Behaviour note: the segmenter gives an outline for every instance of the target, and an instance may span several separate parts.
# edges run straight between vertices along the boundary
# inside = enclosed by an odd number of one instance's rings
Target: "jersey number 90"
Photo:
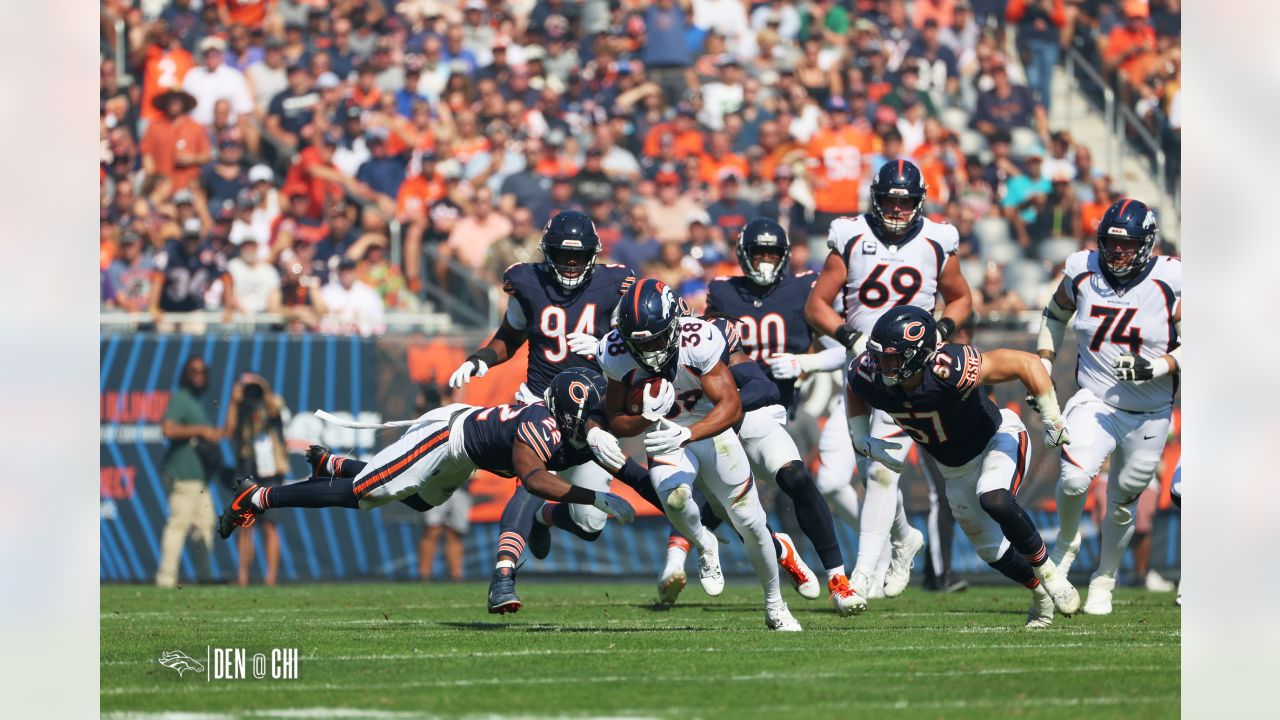
[[[766,360],[774,355],[785,352],[785,346],[787,331],[785,319],[779,313],[767,313],[758,320],[751,317],[743,317],[738,320],[738,327],[741,337],[744,351],[754,360]]]

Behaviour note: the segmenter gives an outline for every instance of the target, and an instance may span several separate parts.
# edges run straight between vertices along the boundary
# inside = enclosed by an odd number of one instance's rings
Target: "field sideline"
[[[414,584],[291,585],[276,588],[190,587],[179,590],[110,585],[101,587],[101,708],[105,717],[371,717],[521,717],[790,718],[832,713],[862,717],[988,718],[992,716],[1122,718],[1178,716],[1180,686],[1180,612],[1171,595],[1119,589],[1113,616],[1059,618],[1051,629],[1031,633],[1022,629],[1030,594],[1014,587],[981,587],[945,597],[912,589],[894,601],[875,601],[863,616],[841,620],[824,600],[807,602],[786,588],[788,602],[806,633],[780,634],[765,632],[759,590],[746,578],[733,578],[722,597],[707,598],[694,583],[672,611],[655,609],[651,582],[569,583],[529,578],[519,586],[526,609],[505,619],[485,613],[485,584],[440,585]],[[297,647],[301,654],[299,680],[208,680],[208,671],[179,673],[156,662],[162,652],[180,649],[203,664],[208,645],[269,652],[276,647]]]

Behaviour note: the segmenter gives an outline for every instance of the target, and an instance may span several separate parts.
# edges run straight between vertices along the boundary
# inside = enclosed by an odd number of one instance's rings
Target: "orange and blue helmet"
[[[1129,198],[1122,198],[1111,205],[1105,212],[1097,227],[1097,238],[1101,267],[1105,274],[1119,280],[1128,279],[1145,267],[1150,260],[1158,229],[1155,213],[1143,202]]]

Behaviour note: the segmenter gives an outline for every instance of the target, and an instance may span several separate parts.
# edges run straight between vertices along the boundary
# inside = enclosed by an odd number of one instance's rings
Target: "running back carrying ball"
[[[662,378],[656,377],[646,379],[630,388],[627,395],[627,414],[642,415],[644,408],[644,397],[647,393],[650,398],[656,400],[661,388]]]

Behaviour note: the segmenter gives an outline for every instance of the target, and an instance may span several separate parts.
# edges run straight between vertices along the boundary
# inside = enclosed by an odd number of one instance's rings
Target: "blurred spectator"
[[[144,312],[149,308],[151,297],[151,286],[154,281],[155,268],[150,250],[145,248],[141,237],[133,232],[126,232],[120,238],[119,253],[105,271],[115,307],[128,312]]]
[[[778,167],[775,177],[775,191],[772,197],[761,204],[758,212],[759,216],[769,217],[779,222],[786,231],[798,240],[806,229],[805,208],[791,195],[791,188],[794,182],[794,175],[789,166]]]
[[[453,227],[442,250],[442,260],[453,259],[469,270],[480,270],[490,247],[498,240],[509,235],[512,230],[512,224],[507,218],[495,211],[492,192],[484,185],[475,190],[466,213]],[[448,266],[442,261],[437,267],[437,276],[443,286],[448,284],[444,274]]]
[[[1077,171],[1074,160],[1070,155],[1072,145],[1070,135],[1064,131],[1057,131],[1050,135],[1048,153],[1043,160],[1042,171],[1047,177],[1054,178],[1064,177],[1070,182],[1075,180]]]
[[[1125,21],[1111,30],[1101,44],[1105,70],[1109,74],[1116,71],[1122,81],[1141,83],[1146,76],[1138,70],[1156,52],[1156,32],[1148,21],[1149,9],[1146,0],[1125,0],[1121,4],[1121,13]]]
[[[645,43],[642,56],[648,76],[661,87],[668,103],[674,104],[680,100],[689,84],[688,70],[693,60],[686,39],[689,27],[684,8],[674,0],[656,0],[643,11]]]
[[[282,277],[278,306],[272,306],[271,310],[284,316],[286,329],[294,332],[306,329],[318,329],[321,318],[327,311],[320,293],[328,273],[324,265],[315,258],[316,248],[314,244],[299,240],[290,250],[281,255],[281,271]]]
[[[270,137],[290,152],[297,150],[304,139],[304,135],[315,131],[310,126],[314,118],[314,111],[320,100],[319,93],[315,90],[310,72],[302,65],[291,65],[287,72],[287,88],[273,97],[267,108],[265,127]]]
[[[287,89],[289,85],[284,59],[282,44],[278,40],[270,39],[265,42],[261,59],[248,65],[244,70],[245,76],[251,87],[259,119],[264,116],[276,96]]]
[[[1037,215],[1045,209],[1047,197],[1051,189],[1051,182],[1041,174],[1042,160],[1038,155],[1032,155],[1026,159],[1027,172],[1010,178],[1006,184],[1006,191],[1001,203],[1006,217],[1015,233],[1015,237],[1019,245],[1025,250],[1030,250],[1032,238],[1028,231],[1029,227],[1037,221]]]
[[[219,143],[217,157],[214,162],[204,167],[199,177],[199,185],[205,190],[209,206],[217,206],[228,200],[236,200],[242,191],[246,190],[250,183],[246,170],[242,165],[245,152],[240,142],[228,139]]]
[[[739,180],[736,174],[728,174],[720,183],[720,198],[709,206],[707,210],[712,226],[718,230],[722,239],[736,238],[743,226],[759,214],[757,207],[753,204],[739,198]]]
[[[1080,212],[1071,183],[1066,176],[1060,175],[1052,179],[1050,192],[1036,215],[1035,221],[1028,230],[1032,243],[1038,243],[1053,238],[1077,238],[1080,234],[1079,226]]]
[[[231,442],[236,473],[252,475],[259,486],[272,487],[282,485],[289,468],[284,432],[288,414],[283,398],[272,392],[266,378],[252,373],[244,373],[237,380],[231,391],[224,432]],[[237,543],[239,555],[238,584],[243,587],[249,584],[249,573],[255,550],[254,536],[258,527],[262,529],[265,561],[264,585],[275,586],[280,558],[280,533],[277,524],[282,515],[278,513],[265,514],[252,526],[240,528]]]
[[[141,115],[144,120],[150,122],[163,118],[167,111],[167,105],[158,105],[155,100],[161,94],[181,87],[185,75],[195,64],[192,54],[182,46],[181,41],[164,19],[154,23],[149,29],[145,43],[140,43],[131,50],[128,62],[130,67],[142,66],[143,87],[140,101]],[[190,106],[194,107],[194,97]]]
[[[179,566],[188,537],[195,534],[197,543],[193,558],[198,580],[204,582],[213,580],[210,563],[216,518],[208,487],[213,472],[204,462],[211,448],[216,457],[218,443],[222,439],[223,431],[214,425],[199,397],[208,386],[208,369],[202,357],[193,355],[183,366],[177,389],[170,397],[164,414],[162,428],[168,445],[161,468],[162,477],[167,487],[169,516],[161,536],[161,555],[155,580],[156,585],[163,588],[177,588]]]
[[[198,176],[201,168],[211,157],[210,141],[202,126],[187,115],[197,102],[192,95],[180,89],[172,89],[159,94],[154,98],[153,105],[165,114],[150,124],[142,140],[141,149],[144,171],[147,175],[168,178],[170,189],[179,190],[190,187]]]
[[[656,183],[657,187],[656,196],[641,203],[647,215],[647,225],[653,229],[656,239],[664,243],[675,242],[684,242],[688,240],[688,219],[691,214],[703,212],[698,204],[687,195],[681,193],[679,177],[673,172],[659,173]]]
[[[1013,85],[1006,67],[1001,63],[992,71],[993,89],[980,94],[973,119],[973,127],[990,140],[1000,131],[1009,132],[1016,128],[1030,128],[1036,130],[1043,140],[1047,140],[1047,119],[1043,106],[1037,103],[1028,87]]]
[[[661,249],[661,244],[654,234],[649,219],[648,211],[640,205],[634,205],[628,209],[624,225],[624,231],[621,238],[612,246],[611,259],[615,262],[637,270],[641,269],[656,259]]]
[[[221,99],[229,100],[231,113],[230,119],[241,131],[249,143],[256,143],[257,132],[250,120],[255,107],[253,98],[243,73],[223,63],[227,43],[221,38],[209,35],[200,42],[202,64],[191,69],[184,77],[183,88],[196,99],[196,104],[191,113],[192,118],[203,125],[210,125],[214,119],[214,104]]]
[[[324,286],[320,292],[327,312],[321,322],[321,330],[336,334],[357,334],[369,336],[383,331],[384,309],[382,299],[373,288],[358,279],[357,261],[344,257],[339,263],[335,280]]]
[[[1028,84],[1034,93],[1038,102],[1048,110],[1051,104],[1051,84],[1053,71],[1057,64],[1060,53],[1060,30],[1067,20],[1064,0],[1009,0],[1006,12],[1006,19],[1018,27],[1017,39],[1019,55],[1027,74]]]
[[[848,106],[844,99],[837,96],[828,104],[831,126],[818,131],[811,139],[806,150],[810,182],[813,187],[815,209],[812,224],[814,233],[825,234],[830,223],[839,216],[858,214],[860,207],[861,184],[868,157],[874,151],[873,138],[869,132],[852,124]]]
[[[543,258],[540,248],[541,234],[532,221],[532,214],[527,208],[519,207],[512,214],[512,230],[507,236],[495,242],[489,249],[489,254],[485,264],[487,278],[491,281],[500,281],[505,271],[516,263],[542,262]]]
[[[257,239],[250,237],[240,244],[238,256],[228,261],[227,272],[235,289],[233,305],[234,310],[250,316],[268,311],[271,305],[273,296],[277,295],[282,284],[278,270],[269,262],[268,254]]]
[[[363,235],[346,250],[345,257],[358,260],[358,277],[360,281],[373,288],[381,299],[384,308],[391,310],[408,310],[417,309],[404,277],[398,268],[390,264],[387,254],[388,240],[384,234],[371,232]]]
[[[603,155],[601,148],[592,147],[586,151],[584,164],[582,168],[574,178],[574,187],[573,196],[575,201],[584,206],[588,206],[596,202],[610,198],[612,194],[612,183],[609,177],[604,171],[602,163]]]
[[[179,240],[170,241],[165,250],[156,257],[157,279],[153,282],[150,308],[155,320],[160,323],[165,313],[185,313],[218,308],[225,302],[233,302],[226,276],[225,260],[210,244],[202,243],[198,224],[189,221]],[[224,305],[225,315],[229,313],[230,307]]]
[[[504,213],[511,214],[518,208],[529,209],[546,205],[550,195],[551,180],[537,171],[537,165],[543,152],[542,142],[534,137],[523,141],[524,167],[520,170],[509,175],[504,179],[500,187],[500,208]],[[535,218],[533,223],[541,227],[548,218]]]
[[[684,281],[694,275],[693,269],[697,267],[697,262],[686,254],[681,243],[670,242],[662,244],[658,258],[643,269],[644,276],[656,277],[670,287],[678,291]]]
[[[995,314],[1007,315],[1025,311],[1027,307],[1024,301],[1015,293],[1006,287],[1002,267],[994,262],[987,262],[982,284],[974,290],[974,312],[980,316]]]

